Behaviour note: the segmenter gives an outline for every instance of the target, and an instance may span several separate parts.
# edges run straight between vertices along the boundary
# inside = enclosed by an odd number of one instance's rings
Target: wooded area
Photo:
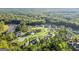
[[[3,51],[78,51],[79,49],[79,9],[54,9],[50,8],[48,9],[49,8],[44,9],[40,8],[36,9],[37,8],[33,9],[32,8],[28,9],[30,8],[23,9],[17,8],[11,9],[5,8],[7,9],[0,9],[0,50]]]

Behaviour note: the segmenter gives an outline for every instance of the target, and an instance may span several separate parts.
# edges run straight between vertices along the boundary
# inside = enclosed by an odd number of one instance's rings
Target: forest
[[[79,51],[79,9],[77,8],[68,8],[70,9],[66,8],[0,8],[0,51]]]

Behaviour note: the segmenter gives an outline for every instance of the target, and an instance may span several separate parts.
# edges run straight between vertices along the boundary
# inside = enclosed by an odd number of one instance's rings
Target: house
[[[45,28],[45,25],[42,25],[43,28]]]
[[[44,39],[47,40],[48,40],[49,36],[45,36]]]
[[[56,28],[56,25],[52,24],[52,28]]]
[[[37,41],[35,39],[29,42],[32,44],[35,45]]]
[[[79,40],[78,42],[76,42],[75,46],[74,44],[74,49],[77,51],[79,51]]]
[[[66,35],[67,39],[73,39],[71,38],[75,35],[68,33]]]
[[[79,42],[77,42],[69,41],[69,45],[73,47],[75,49],[73,50],[79,51]]]
[[[36,34],[34,32],[30,32],[31,36],[32,35]]]
[[[20,31],[19,31],[15,33],[16,37],[19,37],[24,35],[26,34]]]
[[[52,33],[50,32],[48,32],[48,37],[52,37]]]
[[[50,24],[48,27],[48,28],[50,31],[52,27],[51,26]]]
[[[48,32],[48,35],[43,38],[46,40],[48,40],[48,38],[52,37],[52,33]]]
[[[70,41],[67,43],[71,46],[73,46],[77,43],[76,42]]]

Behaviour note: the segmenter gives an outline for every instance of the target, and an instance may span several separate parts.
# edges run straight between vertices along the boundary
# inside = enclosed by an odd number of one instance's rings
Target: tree
[[[8,30],[9,26],[8,28],[8,25],[5,25],[3,21],[1,22],[0,23],[0,33],[2,33]]]

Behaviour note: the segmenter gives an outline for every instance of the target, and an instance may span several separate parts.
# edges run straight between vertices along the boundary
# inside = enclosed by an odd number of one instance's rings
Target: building
[[[79,51],[79,41],[77,42],[69,41],[69,43],[68,41],[69,45],[73,47],[75,51]]]
[[[76,42],[75,46],[74,44],[74,49],[77,51],[79,51],[79,42]]]
[[[35,45],[37,41],[35,39],[29,42],[32,44]]]
[[[16,37],[24,36],[26,34],[20,31],[19,31],[15,33]]]

